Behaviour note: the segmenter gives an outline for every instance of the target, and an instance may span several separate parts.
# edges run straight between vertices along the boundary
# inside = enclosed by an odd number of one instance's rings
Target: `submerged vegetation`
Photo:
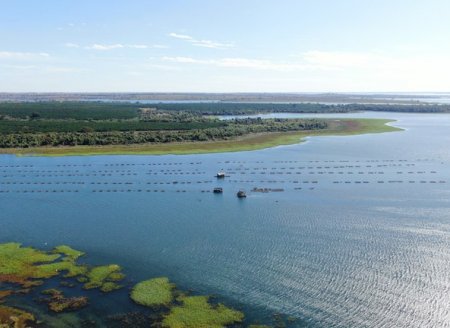
[[[11,328],[9,327],[17,328],[23,328],[28,327],[28,323],[36,320],[33,314],[27,312],[16,308],[0,305],[0,328]]]
[[[52,288],[41,290],[41,297],[35,301],[48,304],[49,314],[44,314],[29,307],[19,308],[16,301],[13,306],[8,304],[8,299],[13,295],[21,297],[32,292],[36,286],[43,285],[55,278],[61,278],[61,273],[66,272],[62,277],[73,277],[73,285],[65,280],[61,281],[60,286],[64,287],[82,284],[85,294],[90,289],[97,288],[104,292],[109,292],[121,287],[115,282],[124,280],[124,275],[116,264],[91,267],[77,263],[78,258],[86,254],[65,245],[58,246],[48,252],[29,247],[24,247],[17,243],[0,244],[0,328],[23,328],[33,326],[39,321],[38,326],[47,325],[47,320],[52,320],[52,313],[59,313],[69,311],[74,312],[89,305],[89,299],[87,295],[81,295],[66,297],[62,290]],[[143,318],[146,326],[149,318],[154,326],[170,328],[195,328],[200,327],[219,328],[242,322],[245,318],[243,313],[221,304],[211,303],[209,296],[192,296],[183,291],[177,290],[175,284],[171,283],[167,277],[158,277],[135,284],[129,297],[136,303],[151,308],[153,312],[152,317],[136,314],[131,314],[130,318]],[[118,316],[119,321],[127,317],[123,316]],[[133,327],[141,327],[133,322]],[[80,321],[73,317],[73,322]],[[65,321],[65,316],[60,318]]]
[[[42,291],[42,294],[51,296],[42,300],[47,303],[50,310],[57,313],[70,310],[76,310],[81,308],[87,306],[88,302],[88,298],[86,296],[72,297],[66,298],[62,292],[56,289],[50,289]]]

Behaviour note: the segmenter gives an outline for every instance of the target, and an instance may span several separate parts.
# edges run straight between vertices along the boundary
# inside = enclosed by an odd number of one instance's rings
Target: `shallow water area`
[[[447,114],[356,113],[352,114],[274,114],[257,116],[284,117],[355,117],[396,119],[394,125],[407,129],[401,132],[353,136],[309,138],[306,143],[250,152],[173,156],[20,157],[0,155],[0,242],[14,241],[45,250],[64,243],[87,253],[84,261],[97,265],[115,263],[123,267],[129,285],[148,278],[166,276],[181,288],[199,293],[218,295],[217,300],[243,310],[250,324],[258,320],[271,325],[274,312],[298,318],[288,326],[331,327],[450,327],[450,314],[448,310],[450,251],[450,118]],[[95,291],[90,307],[82,311],[86,315],[93,312],[103,315],[139,310],[128,298],[129,289],[125,288],[105,296]],[[246,191],[247,199],[237,199],[236,192],[241,189]],[[222,169],[227,177],[219,180],[214,176]],[[213,194],[214,187],[223,187],[223,194]],[[267,188],[268,192],[252,192],[253,188]]]

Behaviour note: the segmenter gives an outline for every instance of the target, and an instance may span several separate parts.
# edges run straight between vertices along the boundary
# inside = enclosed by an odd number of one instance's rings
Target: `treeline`
[[[307,103],[242,103],[220,102],[174,103],[159,103],[151,104],[116,102],[33,102],[9,103],[0,103],[0,120],[72,120],[87,121],[134,120],[143,120],[194,121],[203,121],[202,115],[244,115],[275,112],[298,113],[342,113],[360,111],[412,112],[423,113],[450,112],[450,105],[428,104],[333,104]]]
[[[227,123],[224,121],[215,120],[195,121],[140,121],[136,120],[118,121],[86,121],[64,120],[0,120],[0,134],[25,133],[70,132],[100,132],[123,131],[145,131],[168,130],[183,130],[202,129],[225,126]]]
[[[203,115],[243,115],[265,113],[274,113],[278,112],[295,113],[342,113],[362,111],[409,112],[425,113],[446,112],[450,112],[450,105],[422,104],[406,104],[402,105],[396,104],[330,104],[308,103],[219,103],[167,103],[154,105],[158,110],[173,111],[183,111],[195,113],[199,113]]]
[[[353,111],[344,105],[330,105],[314,103],[234,103],[218,102],[216,103],[170,103],[156,104],[153,106],[159,110],[170,111],[181,111],[195,113],[199,113],[203,115],[244,115],[277,112],[302,113],[343,113]]]
[[[41,133],[16,133],[0,135],[0,148],[23,148],[47,146],[106,145],[120,145],[150,143],[160,143],[194,141],[223,140],[252,133],[297,131],[324,129],[328,126],[326,121],[313,119],[306,120],[296,119],[248,119],[244,121],[238,120],[229,121],[226,126],[211,128],[174,131],[123,131],[101,132],[63,132]]]
[[[383,104],[350,104],[346,107],[351,111],[370,111],[393,112],[421,113],[450,113],[450,105],[444,104],[429,104],[405,105]]]
[[[12,103],[0,103],[0,119],[37,119],[60,120],[70,119],[77,120],[124,120],[137,118],[139,108],[144,106],[142,104],[118,103],[90,102],[34,102]]]

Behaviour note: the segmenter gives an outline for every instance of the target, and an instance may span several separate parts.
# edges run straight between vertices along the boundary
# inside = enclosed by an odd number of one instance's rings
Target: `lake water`
[[[218,300],[245,311],[249,323],[257,320],[270,324],[274,312],[297,318],[289,327],[450,327],[450,114],[358,113],[354,114],[312,115],[279,114],[283,117],[376,117],[397,119],[394,125],[406,128],[404,132],[342,137],[315,137],[302,144],[249,152],[177,156],[136,156],[30,157],[0,156],[0,242],[14,241],[40,248],[48,248],[64,243],[87,252],[84,261],[95,264],[117,263],[123,266],[129,284],[156,276],[167,276],[181,288],[218,296]],[[96,293],[89,311],[97,315],[137,310],[127,297],[127,289],[105,296]],[[252,192],[253,187],[285,190],[265,193]],[[229,176],[219,182],[214,176],[222,168]],[[237,199],[236,193],[240,188],[247,191],[247,199]],[[211,193],[215,186],[224,188],[222,196]]]

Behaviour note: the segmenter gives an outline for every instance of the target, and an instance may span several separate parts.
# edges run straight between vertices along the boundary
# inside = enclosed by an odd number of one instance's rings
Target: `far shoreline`
[[[256,134],[251,134],[226,140],[222,140],[201,142],[181,142],[145,144],[91,146],[44,147],[28,148],[4,148],[0,149],[0,154],[10,154],[18,156],[38,156],[45,157],[116,155],[184,155],[248,151],[265,149],[279,146],[297,144],[304,142],[306,137],[323,136],[345,136],[403,131],[404,129],[392,126],[388,124],[397,121],[388,119],[375,119],[353,118],[351,119],[328,119],[329,127],[323,130],[312,130],[288,132],[272,132]]]

